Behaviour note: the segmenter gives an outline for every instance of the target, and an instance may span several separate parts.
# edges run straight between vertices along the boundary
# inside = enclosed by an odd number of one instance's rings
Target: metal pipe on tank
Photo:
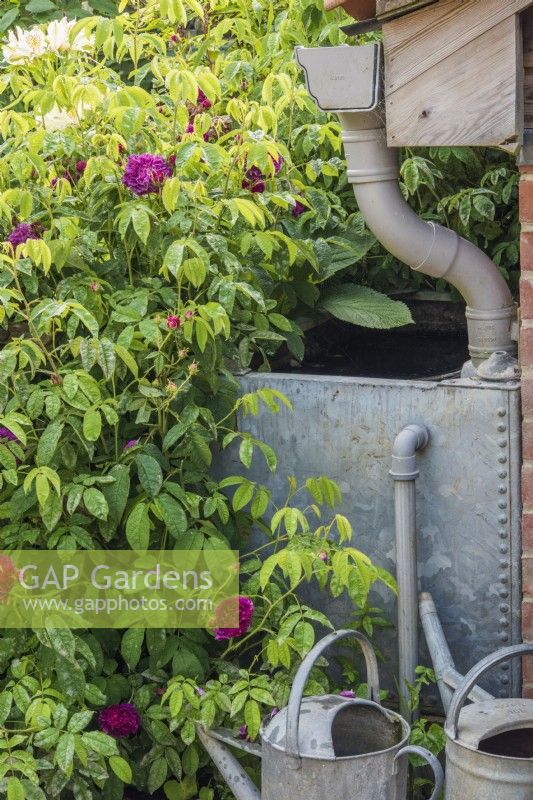
[[[409,691],[408,684],[415,684],[418,661],[418,590],[416,528],[416,505],[415,482],[419,474],[416,453],[425,448],[429,440],[428,429],[419,425],[409,425],[398,434],[394,442],[390,474],[395,483],[394,491],[396,551],[396,576],[398,587],[399,688],[403,714],[409,719],[412,715],[409,709]]]

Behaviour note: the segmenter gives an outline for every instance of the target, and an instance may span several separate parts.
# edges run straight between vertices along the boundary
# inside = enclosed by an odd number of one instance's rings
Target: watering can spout
[[[261,800],[260,792],[248,775],[240,763],[230,751],[227,744],[231,745],[260,757],[261,753],[260,745],[238,741],[234,739],[229,740],[228,734],[215,731],[207,731],[197,724],[197,734],[202,744],[221,773],[228,786],[238,800]]]

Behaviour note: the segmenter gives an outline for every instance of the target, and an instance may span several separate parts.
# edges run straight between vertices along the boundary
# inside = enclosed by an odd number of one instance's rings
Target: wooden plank
[[[522,73],[521,48],[517,16],[508,16],[470,40],[461,39],[461,44],[456,49],[443,46],[449,44],[450,17],[446,15],[447,26],[439,28],[444,41],[440,52],[446,56],[436,61],[427,56],[424,70],[410,69],[409,80],[396,78],[395,82],[386,74],[387,93],[386,98],[387,127],[389,144],[397,146],[420,146],[459,145],[504,146],[511,149],[520,140],[522,127],[521,112],[522,93],[521,78]],[[419,50],[417,38],[411,41],[411,63]],[[482,0],[488,4],[494,9],[493,0]],[[423,59],[425,50],[418,55]],[[452,22],[451,29],[457,31]]]
[[[384,38],[386,89],[387,95],[406,85],[465,46],[502,22],[532,5],[532,0],[443,0],[437,4],[384,24]]]
[[[399,11],[414,11],[419,6],[427,5],[429,1],[427,0],[377,0],[376,7],[376,13],[378,17]],[[430,0],[429,2],[436,2],[436,0]]]

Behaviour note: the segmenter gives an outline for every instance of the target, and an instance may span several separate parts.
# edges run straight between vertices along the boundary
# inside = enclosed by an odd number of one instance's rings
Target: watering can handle
[[[444,775],[442,767],[439,761],[431,752],[424,748],[416,746],[405,746],[397,755],[394,760],[395,768],[395,772],[398,768],[398,762],[400,758],[405,755],[412,754],[416,755],[427,761],[433,771],[435,783],[435,787],[430,800],[436,800],[440,797],[444,783]]]
[[[313,666],[320,655],[331,645],[340,640],[350,637],[357,639],[361,646],[365,658],[367,673],[368,699],[380,705],[380,692],[377,660],[370,641],[358,631],[348,629],[334,632],[328,635],[315,645],[303,660],[297,672],[290,694],[287,713],[286,748],[287,755],[291,756],[295,759],[300,759],[298,740],[300,708],[305,687]]]
[[[481,677],[491,668],[502,662],[514,657],[533,655],[533,645],[529,644],[523,644],[506,647],[488,656],[477,664],[469,671],[455,691],[448,713],[445,728],[447,735],[453,740],[457,739],[458,731],[458,724],[460,712],[466,700],[472,689],[478,682]]]

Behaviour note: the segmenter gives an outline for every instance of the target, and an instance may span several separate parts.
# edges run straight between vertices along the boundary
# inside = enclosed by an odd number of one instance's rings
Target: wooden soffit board
[[[501,146],[514,151],[522,137],[523,113],[522,49],[518,14],[533,4],[532,0],[441,0],[435,4],[384,25],[385,77],[385,96],[389,144],[399,146]]]
[[[376,5],[376,13],[378,17],[384,16],[401,11],[407,12],[428,4],[428,0],[377,0]],[[431,2],[435,2],[437,0],[431,0]]]

